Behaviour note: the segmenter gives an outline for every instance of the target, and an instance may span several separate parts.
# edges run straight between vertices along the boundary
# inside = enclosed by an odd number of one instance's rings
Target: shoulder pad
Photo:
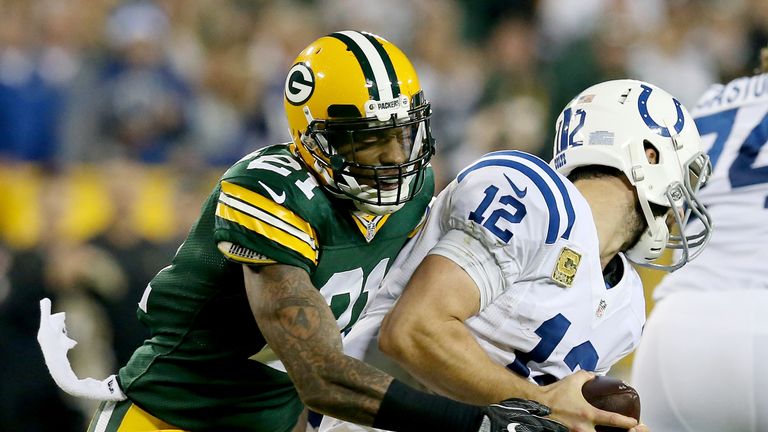
[[[319,251],[318,238],[315,226],[326,214],[327,200],[316,180],[307,170],[288,150],[286,146],[271,146],[248,155],[228,170],[220,181],[220,192],[216,209],[216,229],[215,234],[221,250],[228,258],[247,263],[259,263],[271,260],[298,265],[313,265],[317,263]]]

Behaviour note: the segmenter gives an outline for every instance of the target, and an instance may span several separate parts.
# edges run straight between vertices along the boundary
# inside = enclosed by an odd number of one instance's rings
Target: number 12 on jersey
[[[516,359],[511,363],[506,367],[521,376],[526,378],[530,376],[529,362],[544,363],[550,357],[564,337],[571,323],[564,315],[559,314],[545,321],[534,331],[541,339],[531,351],[525,352],[515,351]],[[574,372],[577,366],[586,371],[595,371],[599,356],[591,342],[586,341],[570,349],[562,361]],[[541,386],[555,381],[553,377],[545,374],[534,378]]]
[[[512,238],[513,234],[511,231],[500,228],[497,224],[501,218],[511,223],[519,223],[525,216],[527,212],[524,204],[511,195],[502,195],[497,201],[505,207],[494,209],[486,219],[485,215],[492,203],[496,202],[496,197],[499,192],[499,188],[493,185],[489,185],[484,191],[485,197],[474,211],[470,212],[468,218],[473,221],[481,225],[497,237],[506,243]],[[510,212],[506,207],[511,207],[515,212]]]

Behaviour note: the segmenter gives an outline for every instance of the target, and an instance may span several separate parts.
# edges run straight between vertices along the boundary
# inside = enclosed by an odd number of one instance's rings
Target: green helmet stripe
[[[368,89],[371,99],[379,101],[393,99],[399,95],[399,85],[397,85],[397,95],[392,91],[396,88],[390,84],[392,81],[391,76],[394,75],[394,69],[391,60],[384,49],[377,43],[372,43],[366,35],[359,32],[345,31],[335,33],[328,35],[343,42],[356,58],[360,66],[368,85]]]
[[[396,97],[400,95],[400,87],[394,65],[390,57],[379,40],[370,33],[362,33],[369,40],[381,57],[387,72],[392,91],[393,97]]]

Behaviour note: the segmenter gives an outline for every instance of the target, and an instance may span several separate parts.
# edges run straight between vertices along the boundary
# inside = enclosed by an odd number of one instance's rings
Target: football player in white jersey
[[[652,429],[659,432],[756,431],[768,431],[768,292],[768,274],[765,270],[765,262],[768,257],[768,72],[759,75],[738,78],[724,85],[715,85],[704,94],[692,113],[714,167],[710,182],[698,195],[718,225],[709,246],[693,264],[664,278],[654,292],[656,304],[651,314],[633,365],[632,382],[641,394],[644,418]]]
[[[492,152],[468,166],[434,201],[426,227],[400,255],[365,317],[352,330],[344,340],[346,353],[385,366],[376,349],[396,360],[413,378],[431,390],[470,403],[483,404],[513,396],[538,400],[552,408],[552,415],[574,431],[593,431],[595,424],[607,423],[639,431],[648,429],[627,418],[592,408],[581,395],[581,386],[595,374],[605,374],[613,364],[635,348],[645,320],[642,282],[630,262],[670,270],[678,268],[698,254],[709,238],[710,220],[694,194],[711,169],[692,118],[677,100],[652,84],[631,80],[617,80],[591,86],[571,101],[559,116],[552,164],[520,151]],[[669,225],[683,231],[690,219],[702,220],[700,230],[685,237],[670,235]],[[683,251],[676,262],[664,266],[657,260],[667,246]],[[364,429],[326,418],[320,430],[347,431]]]

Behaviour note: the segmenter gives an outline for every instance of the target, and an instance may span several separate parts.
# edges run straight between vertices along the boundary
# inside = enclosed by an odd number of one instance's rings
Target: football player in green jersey
[[[352,326],[365,308],[400,249],[420,227],[433,193],[433,175],[428,163],[435,149],[429,125],[430,106],[424,97],[412,65],[397,47],[376,35],[346,30],[317,39],[301,52],[289,72],[285,86],[285,106],[293,141],[255,151],[235,164],[223,176],[201,210],[201,215],[172,261],[149,284],[139,304],[139,318],[152,333],[117,375],[88,388],[55,373],[66,360],[66,348],[57,358],[55,345],[70,345],[56,324],[63,326],[63,316],[50,316],[50,304],[43,305],[40,339],[51,373],[64,390],[104,400],[88,430],[99,431],[177,430],[216,430],[291,431],[305,406],[320,413],[389,430],[432,430],[461,431],[506,430],[509,423],[529,424],[536,431],[560,431],[564,428],[539,416],[549,411],[534,402],[513,400],[489,407],[472,406],[414,390],[371,366],[342,354],[340,334]]]

